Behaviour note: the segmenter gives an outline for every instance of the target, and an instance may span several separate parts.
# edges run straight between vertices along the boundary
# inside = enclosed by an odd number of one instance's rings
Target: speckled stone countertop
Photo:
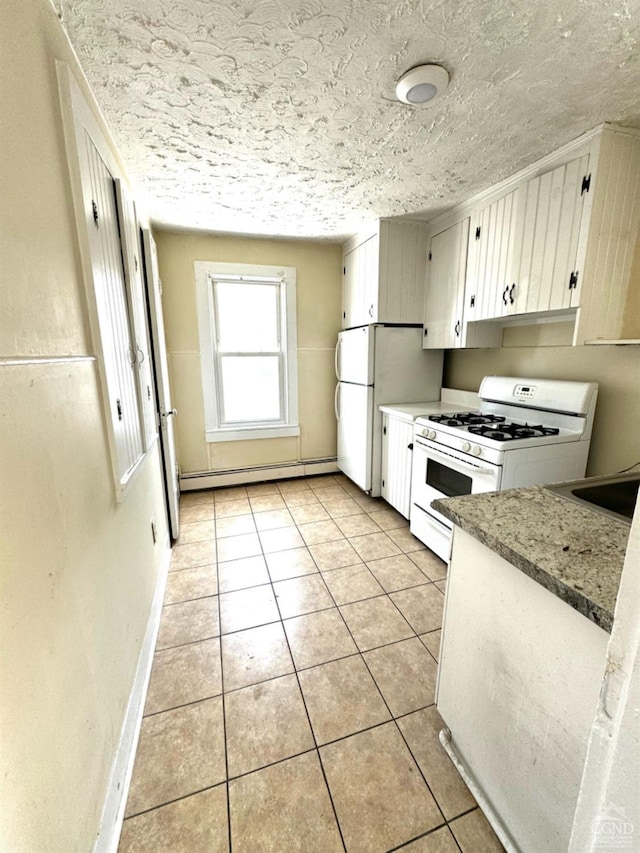
[[[577,505],[540,487],[533,487],[459,497],[434,501],[432,506],[457,525],[608,632],[612,629],[614,611],[630,529],[629,525]]]

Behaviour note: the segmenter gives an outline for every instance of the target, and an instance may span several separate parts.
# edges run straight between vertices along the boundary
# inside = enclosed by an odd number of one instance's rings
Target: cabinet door
[[[360,280],[358,276],[358,257],[355,249],[344,256],[342,271],[343,275],[342,282],[342,329],[349,329],[360,324],[358,320],[362,314],[364,297]]]
[[[413,435],[413,424],[384,414],[383,419],[381,494],[385,500],[406,518],[409,518],[410,504],[411,478]]]
[[[361,279],[360,285],[362,296],[362,311],[361,324],[368,324],[382,321],[387,318],[381,318],[379,310],[379,238],[376,234],[357,248],[358,258],[358,268]]]
[[[499,317],[508,311],[510,289],[512,284],[512,272],[516,232],[516,215],[518,190],[504,196],[476,213],[472,219],[469,247],[469,264],[466,283],[464,312],[466,321],[486,320]]]
[[[376,237],[372,237],[345,255],[343,259],[343,328],[351,328],[377,322],[378,263],[377,252],[378,241]]]
[[[426,295],[424,321],[425,333],[423,341],[423,348],[453,348],[460,347],[462,343],[463,307],[464,290],[469,232],[469,217],[432,237],[430,245],[429,266],[429,278]]]
[[[579,272],[576,265],[584,201],[583,179],[588,176],[589,155],[585,155],[531,180],[522,188],[518,214],[517,239],[518,250],[514,265],[513,278],[514,289],[509,291],[509,313],[528,313],[572,308],[579,305]]]

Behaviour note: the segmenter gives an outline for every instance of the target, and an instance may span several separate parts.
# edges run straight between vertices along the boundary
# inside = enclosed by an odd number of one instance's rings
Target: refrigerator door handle
[[[339,336],[337,342],[335,349],[334,358],[334,363],[336,378],[340,381],[339,370],[339,350],[341,341]]]
[[[340,384],[339,382],[336,386],[334,398],[334,409],[336,420],[339,420],[339,409],[338,404]]]

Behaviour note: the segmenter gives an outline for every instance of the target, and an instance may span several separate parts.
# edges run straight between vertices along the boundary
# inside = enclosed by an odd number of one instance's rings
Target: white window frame
[[[298,436],[300,432],[298,417],[297,348],[296,313],[296,268],[248,264],[196,261],[194,265],[199,329],[201,374],[202,381],[206,442],[214,442]],[[279,285],[281,310],[280,319],[283,344],[281,352],[284,363],[284,380],[281,386],[281,403],[282,419],[276,422],[254,422],[244,425],[223,423],[222,414],[223,409],[222,392],[217,370],[218,356],[217,352],[216,313],[213,284],[215,280],[237,281],[241,283],[262,281]],[[264,353],[257,352],[250,354],[258,356]]]

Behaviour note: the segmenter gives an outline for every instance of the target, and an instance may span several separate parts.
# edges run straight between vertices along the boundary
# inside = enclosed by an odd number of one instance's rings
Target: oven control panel
[[[536,385],[528,385],[520,384],[516,386],[514,392],[514,396],[521,398],[534,398],[536,390]]]

